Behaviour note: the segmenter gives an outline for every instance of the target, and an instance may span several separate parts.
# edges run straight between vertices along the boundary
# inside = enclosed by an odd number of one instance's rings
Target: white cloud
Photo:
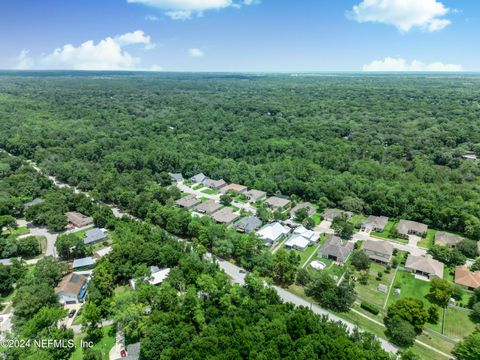
[[[242,5],[251,5],[256,3],[258,1],[252,0],[242,0],[240,3],[233,0],[127,0],[128,3],[137,3],[152,7],[154,7],[165,11],[165,14],[174,20],[185,20],[190,19],[194,16],[202,16],[204,11],[214,10],[218,10],[231,7],[239,8]]]
[[[197,48],[192,48],[188,50],[190,51],[189,52],[190,56],[195,57],[201,57],[205,56],[205,54],[201,49]]]
[[[160,19],[157,16],[153,15],[146,15],[144,18],[145,20],[150,21],[157,21]]]
[[[435,0],[364,0],[357,5],[353,6],[352,10],[347,12],[347,17],[361,23],[366,22],[374,22],[394,25],[400,32],[407,32],[413,28],[417,27],[430,32],[438,31],[450,24],[450,20],[441,17],[445,16],[451,10],[444,6],[442,2]]]
[[[88,40],[77,46],[71,44],[67,44],[62,47],[57,48],[47,55],[43,55],[35,60],[28,57],[28,50],[23,50],[18,59],[17,68],[32,68],[35,63],[35,68],[44,69],[61,69],[84,70],[121,70],[136,69],[141,62],[141,59],[132,55],[123,48],[128,46],[139,45],[143,45],[145,49],[151,49],[156,45],[151,42],[150,36],[146,35],[142,30],[135,31],[112,37],[108,37],[96,43],[92,40]]]
[[[370,63],[363,66],[363,71],[378,71],[382,72],[391,71],[397,71],[402,72],[406,71],[437,72],[442,72],[446,71],[448,72],[463,71],[462,65],[456,64],[447,64],[440,62],[435,62],[428,64],[422,62],[418,60],[414,60],[409,63],[403,58],[394,58],[388,57],[383,60],[375,60]]]
[[[15,68],[15,69],[22,70],[31,69],[34,65],[35,62],[33,58],[29,57],[28,55],[30,51],[26,49],[24,49],[20,52],[19,56],[15,58],[16,63]]]

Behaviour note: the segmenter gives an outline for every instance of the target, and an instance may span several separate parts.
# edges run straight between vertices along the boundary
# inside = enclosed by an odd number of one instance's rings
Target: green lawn
[[[475,324],[470,320],[469,312],[461,310],[448,307],[446,310],[444,333],[447,336],[457,340],[461,340],[464,337],[472,333],[475,329]]]
[[[22,235],[27,234],[31,231],[26,227],[18,227],[18,228],[11,230],[6,230],[2,232],[2,235],[8,236],[12,235],[16,237]]]
[[[202,203],[203,203],[209,200],[209,199],[205,197],[201,197],[197,199]]]
[[[202,184],[198,184],[196,185],[191,189],[195,190],[198,190],[203,188],[205,186]]]
[[[348,221],[352,224],[357,228],[360,228],[361,224],[368,218],[366,216],[359,214],[354,214]]]
[[[200,192],[206,194],[211,195],[215,195],[219,193],[217,191],[213,189],[208,188],[203,190]]]
[[[428,249],[432,247],[434,243],[434,239],[436,231],[437,230],[432,229],[428,229],[427,234],[425,238],[422,238],[422,240],[418,242],[417,246],[420,247],[426,248]]]
[[[397,223],[391,220],[389,220],[384,230],[385,231],[379,232],[373,231],[371,232],[371,236],[398,242],[404,243],[408,243],[408,239],[394,238],[392,237],[390,232],[393,227],[394,229],[397,225]]]
[[[395,279],[391,294],[387,306],[398,300],[404,298],[409,297],[418,298],[424,301],[425,304],[429,305],[430,303],[426,296],[429,292],[430,286],[430,282],[416,279],[412,273],[402,270],[398,270]],[[402,289],[400,295],[393,295],[396,288]]]
[[[321,222],[321,215],[318,213],[314,213],[311,217],[314,221],[316,225],[319,225]]]
[[[235,206],[231,204],[227,206],[231,208],[235,211],[239,211],[240,209],[240,208]]]
[[[234,199],[235,201],[240,202],[246,204],[248,201],[249,200],[245,197],[246,196],[241,194],[234,197]]]
[[[357,279],[356,283],[355,288],[359,296],[363,299],[369,302],[378,306],[383,307],[386,299],[389,293],[384,293],[378,290],[378,285],[383,284],[390,288],[395,274],[395,269],[391,269],[389,274],[385,273],[386,266],[373,262],[370,264],[369,279],[367,285],[362,285]],[[376,279],[378,272],[383,273],[381,281]],[[359,272],[354,272],[358,280]]]
[[[109,359],[109,353],[115,343],[115,335],[111,333],[112,325],[103,328],[103,336],[98,343],[93,346],[94,349],[101,351],[102,355],[102,359]],[[83,350],[80,346],[80,341],[85,338],[85,334],[80,334],[75,340],[75,350],[69,360],[83,360]]]
[[[314,244],[309,246],[303,251],[299,251],[294,249],[290,250],[293,251],[299,255],[300,255],[301,260],[300,261],[300,267],[305,263],[308,258],[315,250],[318,244]]]
[[[83,239],[85,236],[86,231],[90,230],[94,228],[94,226],[92,226],[81,230],[74,233],[78,238]]]

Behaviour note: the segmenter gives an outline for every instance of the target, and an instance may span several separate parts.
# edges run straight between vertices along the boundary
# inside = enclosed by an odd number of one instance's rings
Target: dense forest
[[[338,206],[351,211],[419,220],[437,228],[461,232],[473,238],[480,238],[480,169],[477,161],[464,161],[461,156],[468,153],[480,154],[480,78],[473,76],[460,77],[351,75],[321,76],[199,74],[86,73],[55,72],[18,74],[5,72],[0,75],[0,147],[14,154],[35,160],[43,167],[63,180],[87,190],[103,201],[114,202],[134,212],[144,204],[146,190],[153,182],[162,183],[164,172],[173,171],[191,175],[201,171],[213,178],[221,178],[273,193],[295,194],[322,206]]]

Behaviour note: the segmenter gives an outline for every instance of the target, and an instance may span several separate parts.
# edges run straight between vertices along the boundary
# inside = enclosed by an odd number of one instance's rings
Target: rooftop
[[[243,218],[239,220],[233,225],[237,230],[245,232],[249,232],[253,231],[257,229],[262,225],[262,221],[257,217],[253,216],[249,216]]]
[[[195,211],[202,213],[211,214],[217,211],[223,207],[224,206],[218,203],[217,203],[213,200],[208,200],[195,206]]]
[[[479,287],[480,287],[480,271],[475,271],[473,272],[469,270],[466,266],[457,266],[455,270],[455,283],[461,285],[465,286],[469,288],[473,288],[475,289]]]
[[[63,278],[55,289],[55,293],[57,294],[61,292],[67,292],[73,294],[77,296],[81,293],[83,287],[87,281],[86,277],[82,275],[74,273],[70,273]]]
[[[214,213],[212,217],[216,222],[228,224],[232,222],[240,216],[231,208],[229,207],[225,207],[220,210]]]
[[[400,234],[407,235],[412,232],[421,233],[426,233],[428,229],[428,226],[422,223],[417,222],[408,220],[400,220],[398,226],[398,230]]]
[[[43,199],[39,198],[36,198],[30,202],[24,203],[24,207],[28,208],[29,207],[41,204],[43,203]]]
[[[381,216],[377,216],[371,215],[364,221],[363,225],[365,228],[376,229],[384,229],[388,222],[389,217]]]
[[[93,257],[84,257],[86,258],[74,259],[72,267],[75,269],[76,268],[78,268],[90,266],[94,265],[96,261]]]
[[[431,255],[419,256],[409,254],[406,262],[405,267],[418,271],[429,274],[431,276],[436,276],[443,279],[443,274],[444,264],[432,258]]]
[[[256,201],[261,198],[266,197],[267,193],[264,191],[262,191],[254,189],[250,189],[250,190],[245,193],[245,194],[247,197],[248,198]]]
[[[246,191],[247,189],[247,187],[242,185],[232,183],[222,187],[221,192],[225,193],[229,191],[242,192]]]
[[[303,249],[307,247],[308,246],[310,242],[307,239],[300,235],[296,234],[294,234],[285,242],[285,246],[290,247],[294,247]]]
[[[181,206],[179,207],[189,208],[194,206],[200,202],[196,197],[195,195],[191,194],[188,195],[183,197],[175,201],[176,205]]]
[[[316,210],[313,204],[312,204],[308,202],[302,202],[304,203],[299,203],[293,207],[290,211],[291,218],[292,217],[294,217],[297,211],[301,209],[306,208],[307,210],[308,216],[311,216]]]
[[[386,241],[379,240],[379,241],[370,240],[366,240],[363,248],[364,250],[379,253],[387,256],[391,256],[393,252],[393,246],[390,242]]]
[[[278,239],[281,235],[285,235],[289,233],[289,229],[285,228],[283,225],[278,222],[274,222],[266,225],[263,227],[257,232],[258,236],[265,240],[270,241],[274,241]]]
[[[172,180],[173,181],[178,182],[182,182],[184,179],[182,174],[180,173],[169,173],[170,177]]]
[[[348,241],[344,241],[340,238],[336,236],[332,236],[331,238],[327,240],[320,250],[322,253],[334,256],[341,259],[346,259],[350,253],[353,249],[354,244]]]
[[[94,228],[87,231],[85,233],[84,243],[86,244],[90,244],[101,240],[106,238],[108,236],[105,232],[98,228]]]
[[[284,207],[290,203],[290,200],[287,198],[276,196],[271,196],[273,197],[269,197],[265,202],[266,205],[271,207],[274,208],[282,208]]]
[[[435,244],[439,245],[450,246],[455,246],[460,242],[463,240],[460,236],[453,234],[441,231],[439,231],[435,233]]]
[[[196,183],[202,183],[208,178],[205,174],[201,173],[199,173],[190,179]]]

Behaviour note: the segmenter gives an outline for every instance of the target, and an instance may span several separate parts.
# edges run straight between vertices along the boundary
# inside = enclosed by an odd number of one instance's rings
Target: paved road
[[[29,226],[31,236],[32,235],[38,236],[42,236],[46,237],[47,241],[47,248],[45,254],[45,256],[52,256],[56,258],[57,256],[55,247],[55,243],[58,236],[58,234],[53,232],[52,232],[46,228],[42,227],[36,227],[32,225]]]
[[[327,316],[331,320],[340,322],[346,326],[351,331],[357,326],[320,307],[307,301],[300,297],[277,286],[272,286],[283,301],[292,303],[298,306],[304,306],[310,308],[315,314]],[[243,285],[245,283],[244,279],[246,274],[241,272],[243,269],[229,262],[222,260],[218,261],[220,267],[232,278],[233,282]],[[396,353],[398,348],[384,339],[378,338],[381,344],[382,348],[389,352]]]
[[[427,253],[427,249],[419,248],[410,244],[405,244],[392,241],[389,242],[393,245],[393,247],[399,250],[406,251],[412,254],[417,256],[424,255]],[[389,240],[384,240],[370,236],[368,233],[363,232],[359,232],[353,235],[353,241],[363,240],[382,241],[387,241]]]

